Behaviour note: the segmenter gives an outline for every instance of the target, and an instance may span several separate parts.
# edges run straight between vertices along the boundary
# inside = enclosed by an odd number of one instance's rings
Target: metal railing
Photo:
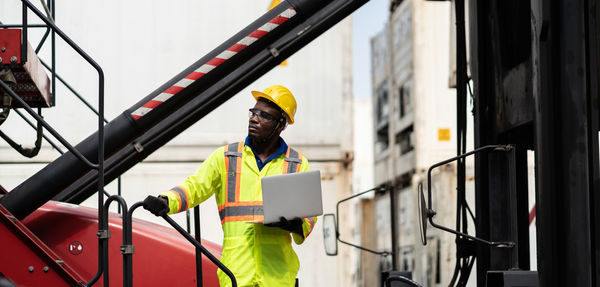
[[[103,215],[108,220],[109,213],[109,205],[116,200],[123,210],[122,223],[123,228],[122,237],[122,244],[120,248],[123,259],[123,286],[128,287],[133,286],[133,265],[132,256],[134,252],[134,247],[132,237],[132,228],[133,214],[136,209],[143,206],[143,202],[137,202],[129,210],[124,199],[120,196],[116,195],[111,195],[105,202],[103,211]],[[166,214],[161,217],[166,221],[190,242],[196,247],[196,273],[198,286],[202,286],[202,271],[201,254],[205,256],[226,274],[230,279],[233,287],[237,287],[237,282],[233,273],[205,248],[201,244],[199,238],[193,238],[190,234]],[[109,279],[108,258],[109,260],[108,247],[108,242],[106,241],[103,247],[103,252],[102,256],[104,265],[104,273],[98,274],[88,282],[86,286],[90,286],[97,282],[101,275],[103,276],[104,285],[108,286]],[[197,237],[199,233],[199,208],[195,207],[196,229]],[[106,219],[102,228],[106,231],[105,236],[110,237],[108,222]]]
[[[99,112],[73,87],[62,77],[57,73],[55,69],[56,55],[54,31],[47,25],[43,24],[4,24],[0,21],[0,28],[20,28],[24,29],[33,28],[46,28],[46,31],[39,41],[35,50],[36,55],[44,45],[49,35],[51,35],[50,53],[51,65],[49,65],[41,59],[39,59],[41,64],[49,71],[51,72],[52,83],[51,90],[51,95],[56,96],[56,86],[55,84],[57,80],[65,87],[82,103],[92,112],[97,116],[100,116]],[[46,15],[53,24],[56,16],[55,13],[55,0],[47,0],[47,3],[41,2],[45,5]],[[50,138],[44,134],[42,134],[42,138],[46,140],[49,144],[61,154],[65,152]],[[22,113],[16,109],[14,111],[35,130],[38,128]],[[121,183],[121,175],[117,179],[117,194],[122,196]],[[23,41],[21,50],[25,49],[27,41]],[[111,195],[105,190],[102,192],[107,196]],[[121,208],[119,204],[118,209],[118,213],[121,213]],[[108,119],[104,118],[104,123],[108,123]],[[24,31],[24,35],[29,34]],[[27,23],[26,19],[23,23]]]
[[[196,240],[180,226],[172,219],[166,215],[161,216],[173,227],[191,243],[196,247],[197,252],[198,250],[208,258],[212,262],[226,274],[230,279],[233,287],[237,287],[237,282],[233,273],[215,257],[207,250]],[[200,257],[196,252],[196,258]],[[201,282],[199,278],[199,282]],[[201,275],[201,269],[200,272]]]
[[[41,64],[51,72],[52,81],[51,94],[56,96],[56,80],[59,81],[93,112],[98,116],[98,135],[99,139],[98,156],[98,163],[93,163],[82,154],[63,137],[8,86],[4,81],[0,80],[0,87],[59,142],[78,159],[89,167],[98,171],[98,188],[99,192],[98,199],[98,270],[94,277],[84,286],[93,286],[102,275],[104,286],[109,286],[109,268],[108,240],[110,236],[110,231],[108,225],[109,210],[110,204],[114,201],[118,202],[119,213],[123,210],[122,222],[123,234],[121,249],[123,256],[123,286],[133,286],[133,267],[132,257],[134,250],[132,239],[132,216],[134,211],[141,206],[143,202],[137,202],[129,210],[124,199],[121,195],[121,177],[118,178],[118,195],[110,195],[104,189],[104,124],[108,122],[104,117],[104,75],[100,66],[80,48],[63,32],[54,23],[54,0],[47,0],[52,14],[46,16],[27,0],[22,0],[23,6],[23,21],[21,25],[4,24],[0,23],[0,28],[21,28],[23,33],[22,52],[22,62],[27,61],[26,55],[28,28],[47,28],[35,50],[36,54],[40,51],[49,35],[51,35],[51,66],[40,59]],[[55,72],[55,34],[57,34],[95,69],[98,73],[99,82],[98,111],[87,101],[66,81]],[[232,272],[207,250],[200,243],[199,207],[194,208],[195,239],[167,215],[162,217],[190,242],[195,246],[196,254],[196,269],[198,286],[202,286],[202,253],[230,278],[233,286],[237,286],[236,279]],[[28,24],[27,13],[28,8],[46,24]],[[65,153],[51,138],[43,134],[43,138],[61,154]],[[36,125],[32,122],[21,112],[15,109],[24,121],[33,128],[37,129]],[[105,203],[103,195],[108,197]]]
[[[97,164],[93,163],[83,155],[66,140],[48,123],[39,115],[4,82],[0,79],[0,88],[6,92],[13,100],[20,104],[22,108],[49,132],[79,160],[89,167],[98,171],[98,192],[99,242],[99,264],[96,276],[100,276],[103,272],[103,247],[106,243],[107,237],[101,235],[108,233],[102,229],[108,219],[104,217],[103,207],[104,199],[103,195],[104,187],[104,112],[104,73],[101,67],[61,30],[45,15],[40,11],[28,0],[21,0],[22,4],[22,26],[21,24],[23,39],[21,49],[21,58],[22,62],[27,62],[27,38],[29,25],[27,17],[28,11],[32,11],[37,17],[43,21],[46,25],[33,25],[30,27],[44,27],[51,30],[53,46],[54,47],[54,38],[56,34],[60,37],[76,52],[96,70],[98,74],[98,148]],[[55,56],[53,50],[51,71],[52,75],[52,93],[55,94]],[[48,30],[42,40],[47,38]],[[42,44],[40,43],[37,50],[40,50]],[[0,27],[6,27],[11,25],[3,25]],[[108,280],[104,285],[108,287]]]

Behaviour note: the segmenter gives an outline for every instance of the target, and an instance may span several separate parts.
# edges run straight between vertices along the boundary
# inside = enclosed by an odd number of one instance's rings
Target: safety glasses
[[[248,113],[249,118],[251,118],[255,116],[257,116],[262,120],[273,121],[277,121],[281,118],[280,117],[276,117],[266,112],[255,108],[251,108],[250,110],[249,108],[249,115]]]

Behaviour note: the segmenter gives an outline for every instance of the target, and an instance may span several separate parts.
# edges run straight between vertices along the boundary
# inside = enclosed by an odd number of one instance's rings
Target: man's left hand
[[[280,217],[280,221],[278,222],[266,224],[264,225],[271,227],[278,227],[287,231],[296,233],[300,235],[303,235],[302,223],[302,219],[297,217],[293,219],[289,220],[288,220],[284,217]]]

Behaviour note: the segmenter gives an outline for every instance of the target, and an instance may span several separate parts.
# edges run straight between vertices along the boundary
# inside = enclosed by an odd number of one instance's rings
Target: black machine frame
[[[599,27],[600,6],[597,0],[536,0],[530,1],[509,0],[469,1],[471,75],[474,85],[475,148],[495,144],[516,144],[515,181],[516,195],[512,197],[498,196],[502,194],[495,183],[502,182],[503,173],[486,154],[476,155],[476,231],[479,238],[494,238],[506,227],[516,230],[519,249],[515,258],[505,254],[495,252],[486,246],[477,246],[477,286],[486,286],[486,273],[491,270],[506,270],[510,266],[523,270],[531,269],[529,260],[527,150],[535,151],[535,175],[537,239],[537,260],[540,286],[600,286],[600,228],[600,180],[598,134],[600,118],[598,88],[600,50]],[[505,208],[507,200],[517,202],[515,217],[494,217],[494,212]]]

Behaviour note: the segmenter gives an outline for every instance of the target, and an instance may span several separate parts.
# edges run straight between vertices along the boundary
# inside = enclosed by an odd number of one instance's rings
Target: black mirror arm
[[[517,245],[513,242],[497,242],[489,241],[466,234],[440,225],[435,224],[433,221],[433,217],[436,213],[432,208],[431,177],[431,173],[433,169],[446,164],[471,155],[484,151],[494,150],[497,151],[510,151],[513,147],[509,145],[489,145],[474,150],[456,157],[451,158],[438,163],[431,166],[428,170],[427,176],[428,186],[428,193],[427,214],[430,224],[434,227],[469,239],[489,245],[501,248],[512,248]]]
[[[386,287],[391,287],[391,282],[395,281],[399,281],[410,285],[416,287],[422,287],[421,285],[414,281],[405,277],[394,275],[389,277],[385,280]]]
[[[428,186],[428,209],[432,211],[432,206],[431,201],[432,203],[431,188],[431,174],[432,170],[438,167],[455,161],[462,158],[484,151],[491,150],[491,149],[501,151],[510,151],[513,147],[509,145],[489,145],[474,150],[461,155],[443,161],[435,164],[431,166],[428,170],[427,176]]]
[[[387,251],[376,251],[360,246],[347,242],[344,241],[339,238],[339,233],[336,233],[337,240],[342,243],[359,249],[364,251],[372,253],[377,255],[381,255],[385,257],[386,257],[392,254],[391,253]]]
[[[385,187],[376,187],[356,194],[341,200],[337,202],[336,207],[336,234],[338,231],[337,229],[339,225],[339,208],[340,204],[344,202],[354,198],[362,195],[369,192],[376,191],[374,192],[381,191],[385,191],[388,189]]]
[[[513,242],[499,242],[489,241],[469,235],[449,228],[439,225],[435,224],[433,221],[433,215],[435,215],[435,213],[430,210],[428,210],[428,216],[430,224],[434,227],[463,237],[479,242],[492,246],[500,248],[512,248],[516,246],[517,245]]]
[[[341,203],[362,195],[366,193],[376,191],[374,192],[382,191],[386,191],[389,187],[376,187],[378,188],[373,188],[356,194],[341,200],[336,204],[336,227],[335,225],[336,231],[336,239],[340,242],[359,249],[364,251],[379,255],[381,255],[385,257],[393,253],[386,251],[376,251],[360,246],[350,243],[340,239],[339,226],[339,207]]]

